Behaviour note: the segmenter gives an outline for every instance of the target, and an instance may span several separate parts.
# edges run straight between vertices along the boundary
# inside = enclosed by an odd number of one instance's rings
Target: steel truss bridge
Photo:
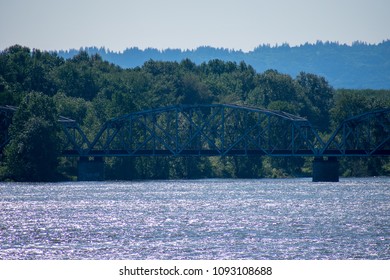
[[[101,128],[93,140],[88,139],[85,133],[74,120],[60,116],[58,121],[64,133],[65,144],[62,153],[65,157],[124,157],[147,156],[260,156],[283,157],[345,157],[358,156],[362,157],[377,156],[390,156],[390,108],[373,111],[349,118],[343,121],[327,141],[323,140],[307,119],[284,112],[235,105],[217,104],[207,105],[180,105],[142,111],[121,116],[107,121]],[[17,108],[10,106],[0,106],[0,145],[1,151],[9,141],[8,132],[8,127]]]

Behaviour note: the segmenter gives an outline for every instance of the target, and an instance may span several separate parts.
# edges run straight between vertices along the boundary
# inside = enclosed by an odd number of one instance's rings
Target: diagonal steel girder
[[[343,121],[337,128],[323,147],[320,153],[326,155],[345,156],[362,156],[383,155],[387,155],[390,151],[382,149],[388,144],[390,145],[390,108],[376,110],[351,117]],[[374,136],[372,132],[376,130],[378,135]]]
[[[104,124],[92,143],[88,152],[92,154],[99,150],[101,154],[109,156],[111,151],[116,150],[116,155],[122,153],[117,149],[120,142],[120,150],[126,150],[125,155],[139,155],[144,150],[153,156],[158,149],[160,154],[169,155],[181,155],[191,150],[200,155],[206,152],[205,147],[210,150],[211,154],[223,156],[229,154],[234,154],[236,150],[244,150],[246,154],[248,149],[255,149],[261,154],[275,155],[276,151],[292,149],[286,154],[295,155],[300,155],[298,145],[306,144],[303,148],[312,151],[308,154],[318,154],[318,146],[323,144],[322,140],[306,119],[283,112],[235,105],[217,104],[208,105],[180,105],[138,112],[113,119]],[[291,140],[286,147],[279,147],[272,143],[271,134],[274,124],[282,121],[291,126]],[[233,131],[232,125],[240,125],[241,131]],[[166,123],[170,113],[172,118],[171,124]],[[158,123],[165,114],[165,124]],[[264,139],[268,142],[267,146],[260,146]],[[242,124],[252,118],[253,124]],[[263,126],[262,121],[268,119],[268,123]],[[286,133],[289,131],[286,126],[282,133]],[[271,124],[270,117],[276,119]],[[226,130],[228,124],[230,132]],[[143,132],[137,131],[142,128]]]

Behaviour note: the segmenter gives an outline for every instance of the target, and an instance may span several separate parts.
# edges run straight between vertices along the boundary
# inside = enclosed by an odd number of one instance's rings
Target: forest
[[[0,52],[0,104],[17,106],[9,132],[11,139],[1,154],[0,179],[18,181],[40,181],[73,180],[77,175],[77,159],[60,156],[63,139],[57,120],[60,115],[76,120],[89,139],[93,138],[103,123],[112,118],[137,111],[179,104],[198,104],[225,103],[280,110],[307,118],[318,130],[324,139],[346,118],[370,110],[390,107],[390,90],[356,89],[335,89],[324,77],[311,73],[301,72],[294,76],[271,69],[260,72],[245,62],[224,61],[216,58],[199,64],[187,58],[180,61],[166,61],[148,60],[143,65],[130,68],[124,68],[104,60],[99,54],[89,54],[82,50],[67,60],[56,53],[15,45]],[[197,178],[221,177],[226,178],[268,178],[310,176],[312,158],[227,157],[213,157],[153,158],[138,157],[134,158],[105,158],[106,180]],[[390,174],[390,161],[386,158],[367,158],[341,159],[341,176],[377,176]]]
[[[91,55],[98,54],[104,59],[124,68],[140,67],[146,62],[152,59],[156,61],[175,61],[179,62],[185,59],[189,59],[197,64],[217,59],[239,63],[243,61],[251,66],[258,72],[263,72],[271,68],[294,77],[303,71],[325,77],[334,88],[365,89],[390,89],[390,66],[389,62],[390,50],[390,39],[377,44],[369,44],[357,41],[350,45],[342,44],[335,42],[328,42],[318,41],[313,44],[307,43],[297,46],[291,46],[287,43],[275,46],[261,45],[248,52],[205,46],[192,50],[168,49],[161,50],[150,48],[142,50],[134,47],[126,49],[122,52],[116,52],[108,49],[95,47],[87,47],[80,49]],[[78,54],[80,50],[71,49],[58,51],[59,56],[68,59]]]

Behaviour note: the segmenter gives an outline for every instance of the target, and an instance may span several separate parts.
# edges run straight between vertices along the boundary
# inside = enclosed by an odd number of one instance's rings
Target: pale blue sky
[[[286,42],[293,46],[308,42],[313,43],[318,40],[327,41],[336,41],[349,44],[355,41],[365,41],[369,43],[377,43],[390,38],[390,0],[384,0],[247,0],[166,0],[162,1],[144,0],[65,0],[0,0],[0,50],[15,44],[46,50],[56,50],[92,46],[103,47],[120,52],[129,47],[145,48],[150,47],[161,49],[170,48],[192,49],[203,45],[248,51],[262,44],[281,44]]]

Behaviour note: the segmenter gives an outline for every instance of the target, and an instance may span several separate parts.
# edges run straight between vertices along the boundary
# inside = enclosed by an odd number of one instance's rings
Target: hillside
[[[99,55],[88,55],[84,50],[70,59],[65,59],[54,53],[15,45],[0,53],[0,105],[12,105],[18,107],[8,134],[12,140],[7,143],[5,137],[7,133],[0,134],[0,139],[5,145],[0,161],[0,180],[27,181],[45,181],[74,178],[77,173],[77,159],[61,157],[60,151],[67,145],[74,145],[65,138],[57,122],[59,115],[76,120],[88,139],[92,141],[106,121],[132,112],[181,104],[234,104],[282,111],[307,118],[324,139],[328,139],[337,126],[348,117],[373,110],[390,107],[390,90],[371,90],[335,89],[322,76],[303,72],[294,77],[274,70],[259,72],[244,62],[226,62],[216,59],[197,65],[188,59],[177,62],[148,61],[140,67],[124,69],[106,61]],[[231,178],[243,178],[307,176],[311,173],[311,158],[232,157],[199,157],[105,158],[106,179],[113,180],[144,179],[208,178],[212,177]],[[367,159],[349,158],[340,161],[340,172],[345,176],[377,176],[390,174],[389,158],[372,157]],[[156,127],[165,127],[163,122]],[[376,134],[374,129],[369,135]],[[75,137],[76,141],[80,141],[80,137]],[[0,122],[4,127],[7,122]]]
[[[363,89],[390,89],[390,39],[374,45],[358,42],[350,45],[319,41],[315,44],[306,44],[292,48],[287,44],[272,47],[268,45],[262,45],[249,52],[207,47],[200,47],[194,50],[183,50],[175,49],[159,50],[151,48],[143,50],[136,48],[127,49],[122,52],[114,52],[104,48],[90,47],[81,49],[90,54],[98,54],[105,60],[125,68],[131,68],[142,66],[147,60],[166,61],[175,61],[179,62],[187,58],[199,65],[214,59],[237,62],[243,61],[252,66],[258,73],[270,69],[274,69],[282,73],[295,77],[301,72],[311,73],[325,77],[332,86],[336,88]],[[58,55],[64,58],[70,58],[79,53],[80,50],[59,50]]]

